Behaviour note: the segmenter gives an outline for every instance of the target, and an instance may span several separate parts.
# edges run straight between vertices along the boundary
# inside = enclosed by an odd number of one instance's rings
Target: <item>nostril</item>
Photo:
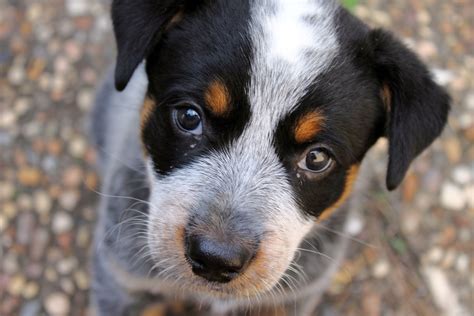
[[[252,257],[252,253],[247,248],[229,243],[225,243],[202,237],[196,236],[189,236],[186,241],[186,256],[195,274],[205,278],[210,281],[214,281],[223,283],[228,282],[236,277],[247,267],[248,263]]]

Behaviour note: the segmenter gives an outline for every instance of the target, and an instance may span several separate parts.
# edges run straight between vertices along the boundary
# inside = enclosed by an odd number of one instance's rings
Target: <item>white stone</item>
[[[427,260],[431,263],[437,263],[442,259],[443,253],[442,249],[439,247],[435,247],[431,249],[430,250],[426,256]]]
[[[461,272],[466,272],[468,271],[470,258],[465,254],[460,254],[456,260],[455,266],[458,271]]]
[[[384,260],[379,260],[374,266],[372,270],[374,277],[379,278],[384,278],[388,274],[390,269],[390,265],[388,261]]]
[[[440,85],[444,86],[451,82],[455,77],[454,73],[452,71],[444,69],[436,68],[435,68],[431,70],[431,71],[434,76],[435,81]]]
[[[80,91],[79,90],[76,101],[79,108],[84,111],[88,111],[91,109],[93,102],[93,92],[89,89],[84,89]]]
[[[28,98],[26,98],[22,97],[15,101],[14,107],[15,113],[19,116],[23,115],[24,114],[31,108],[31,104]]]
[[[75,137],[70,143],[69,148],[71,155],[72,155],[76,158],[82,158],[85,153],[87,146],[86,141],[81,137]]]
[[[358,215],[353,215],[348,221],[346,225],[346,229],[347,233],[353,236],[355,236],[359,234],[362,230],[364,228],[364,224],[365,224],[362,218]]]
[[[463,190],[454,184],[450,182],[446,182],[443,186],[441,192],[441,198],[440,198],[442,206],[448,209],[458,211],[465,209],[466,203],[466,199]]]
[[[57,270],[61,275],[65,275],[69,274],[76,268],[78,263],[76,258],[72,257],[68,257],[70,258],[66,258],[59,261],[57,265]]]
[[[435,303],[442,311],[442,315],[450,316],[469,315],[466,309],[460,304],[457,292],[452,286],[449,282],[447,277],[443,270],[433,266],[425,266],[422,271],[428,281],[428,285],[433,296]]]
[[[3,200],[8,200],[13,196],[15,192],[15,189],[14,185],[9,182],[0,182],[0,201]]]
[[[8,224],[8,222],[7,218],[0,213],[0,232],[3,232],[7,226]]]
[[[34,198],[34,207],[38,213],[43,214],[48,214],[50,211],[52,206],[52,202],[50,196],[49,198],[49,194],[42,190],[40,191],[36,191],[33,198]]]
[[[471,93],[468,93],[465,99],[465,105],[467,109],[474,110],[474,92],[469,92]]]
[[[70,215],[64,212],[60,212],[55,214],[53,218],[52,227],[53,230],[56,234],[60,234],[68,231],[73,227],[73,223],[72,219]]]
[[[46,297],[45,302],[45,308],[49,315],[56,316],[65,316],[69,314],[70,310],[70,302],[68,298],[65,294],[58,292],[54,293],[53,293]]]
[[[464,193],[467,201],[468,207],[468,208],[473,209],[474,207],[474,184],[472,185],[470,185],[465,188]]]
[[[72,16],[77,16],[84,15],[89,12],[88,11],[89,4],[88,1],[84,0],[67,0],[66,3],[66,7],[68,14]]]
[[[25,78],[25,72],[22,66],[20,65],[15,65],[11,67],[8,73],[8,79],[12,84],[17,85],[22,84]]]
[[[11,111],[4,111],[0,112],[0,128],[10,128],[16,124],[17,118],[15,113]]]
[[[473,180],[474,176],[474,168],[471,168],[471,169],[466,166],[457,166],[453,171],[452,176],[453,180],[459,184],[464,185],[469,183]]]
[[[66,210],[70,211],[74,209],[76,206],[78,202],[80,197],[78,192],[76,191],[65,191],[59,198],[59,202],[62,207]]]

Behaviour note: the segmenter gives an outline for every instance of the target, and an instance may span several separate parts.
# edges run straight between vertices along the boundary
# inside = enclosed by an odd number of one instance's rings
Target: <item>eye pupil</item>
[[[316,148],[310,151],[309,151],[306,157],[306,167],[310,170],[316,172],[322,172],[329,168],[332,162],[332,159],[329,154],[325,149],[321,148]]]
[[[177,121],[181,128],[187,131],[194,131],[200,127],[201,123],[201,118],[198,112],[195,110],[191,108],[183,108],[177,110]]]

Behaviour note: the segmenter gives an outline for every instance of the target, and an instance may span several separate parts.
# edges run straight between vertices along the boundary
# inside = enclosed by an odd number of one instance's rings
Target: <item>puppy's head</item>
[[[365,153],[380,136],[387,136],[390,145],[386,187],[393,189],[399,185],[411,161],[439,135],[446,121],[449,100],[444,91],[433,82],[428,72],[415,55],[385,31],[371,30],[331,0],[216,1],[115,0],[113,6],[113,18],[118,47],[116,87],[123,90],[138,64],[145,59],[149,86],[142,112],[142,135],[151,186],[148,243],[160,276],[174,279],[183,287],[218,296],[233,297],[257,295],[275,286],[291,264],[297,247],[316,222],[326,219],[348,196]]]

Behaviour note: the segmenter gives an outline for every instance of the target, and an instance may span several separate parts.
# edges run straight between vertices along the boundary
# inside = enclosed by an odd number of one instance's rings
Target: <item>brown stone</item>
[[[22,185],[31,187],[39,185],[40,182],[42,177],[41,173],[38,169],[30,167],[20,169],[18,175],[18,180]]]

